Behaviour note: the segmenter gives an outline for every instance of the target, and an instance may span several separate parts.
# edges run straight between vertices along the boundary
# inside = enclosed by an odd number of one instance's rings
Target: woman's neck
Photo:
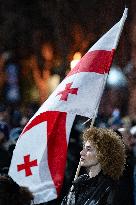
[[[99,162],[98,164],[97,164],[93,166],[89,169],[89,176],[90,178],[94,177],[99,174],[100,170],[101,172],[101,166]]]

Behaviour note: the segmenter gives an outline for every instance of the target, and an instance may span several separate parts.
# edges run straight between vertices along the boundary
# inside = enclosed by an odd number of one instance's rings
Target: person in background
[[[33,199],[33,195],[32,194],[27,188],[19,186],[16,182],[15,182],[8,176],[0,176],[0,205],[30,205]]]
[[[8,129],[7,125],[3,122],[0,122],[0,173],[3,172],[3,169],[7,170],[8,173],[8,169],[10,164],[10,159],[8,151],[5,149],[5,143],[7,142],[8,136]]]
[[[120,135],[120,136],[124,144],[125,145],[127,158],[126,159],[126,164],[125,169],[122,176],[120,178],[118,182],[118,190],[115,195],[116,200],[118,201],[118,205],[134,205],[134,199],[133,195],[134,189],[134,181],[133,177],[134,169],[134,158],[133,149],[136,144],[136,137],[135,139],[131,132],[131,128],[127,127],[128,128],[122,127],[115,131]]]
[[[8,124],[9,122],[9,114],[8,109],[4,103],[0,103],[0,122],[4,122]]]
[[[118,205],[118,201],[115,200],[114,195],[115,190],[117,190],[117,182],[123,172],[124,168],[126,155],[125,154],[125,147],[121,139],[117,134],[117,133],[110,129],[102,128],[97,128],[93,127],[86,130],[83,135],[83,149],[80,153],[81,157],[81,166],[86,167],[88,173],[80,176],[75,180],[73,184],[74,188],[71,193],[70,203],[68,204],[73,205]],[[61,205],[65,205],[68,203],[70,194],[68,194],[63,200]]]

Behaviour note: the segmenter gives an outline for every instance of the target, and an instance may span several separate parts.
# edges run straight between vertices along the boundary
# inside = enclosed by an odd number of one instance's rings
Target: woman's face
[[[87,167],[91,167],[96,165],[99,164],[97,157],[97,152],[95,148],[91,142],[87,141],[88,142],[85,142],[83,146],[83,150],[80,152],[81,158],[81,166]]]

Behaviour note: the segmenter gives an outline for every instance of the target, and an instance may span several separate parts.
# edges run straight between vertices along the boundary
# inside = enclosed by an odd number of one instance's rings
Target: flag
[[[34,203],[38,204],[55,199],[59,194],[62,186],[66,163],[67,154],[67,150],[71,128],[76,115],[80,115],[93,118],[98,108],[108,73],[113,59],[114,52],[117,46],[120,35],[127,15],[127,9],[125,9],[123,16],[120,21],[116,24],[103,36],[100,39],[82,58],[78,64],[70,71],[64,80],[60,83],[56,89],[51,95],[43,104],[27,124],[23,130],[17,142],[13,155],[9,171],[9,175],[21,186],[26,186],[34,193]]]

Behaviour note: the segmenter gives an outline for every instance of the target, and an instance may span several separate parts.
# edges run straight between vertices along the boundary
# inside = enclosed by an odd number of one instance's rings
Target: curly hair
[[[25,187],[21,187],[8,176],[0,176],[0,205],[30,205],[32,200],[33,200],[33,196],[31,192]]]
[[[97,151],[97,157],[99,162],[100,162],[103,173],[106,174],[115,180],[119,178],[122,174],[125,166],[126,160],[125,150],[125,146],[122,141],[119,135],[111,129],[103,128],[98,128],[94,127],[88,129],[84,132],[82,137],[83,141],[87,141],[92,142]]]

